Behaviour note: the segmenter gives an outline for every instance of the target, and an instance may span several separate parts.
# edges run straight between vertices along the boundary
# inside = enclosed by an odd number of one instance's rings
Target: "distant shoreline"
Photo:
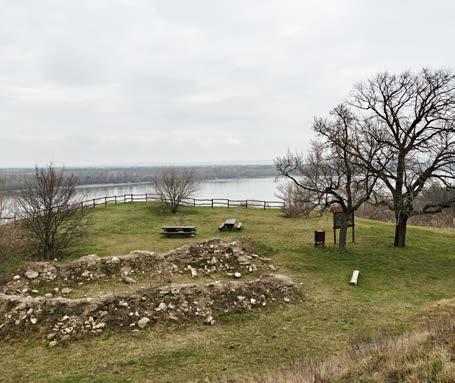
[[[76,185],[76,189],[92,189],[108,187],[138,186],[143,185],[151,185],[151,180],[146,182],[135,182],[127,183],[129,182],[117,183],[107,183],[85,184]],[[252,180],[267,179],[271,179],[276,177],[274,176],[251,176],[249,177],[221,178],[203,179],[200,183],[213,182],[226,182]],[[9,195],[13,195],[21,192],[24,189],[8,190],[0,190],[0,194]]]

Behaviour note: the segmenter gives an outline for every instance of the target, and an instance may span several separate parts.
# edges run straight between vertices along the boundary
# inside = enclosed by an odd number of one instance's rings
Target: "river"
[[[273,176],[268,178],[237,179],[215,180],[204,181],[199,190],[194,197],[199,198],[222,198],[243,200],[248,199],[264,200],[269,201],[276,201],[279,199],[275,196],[278,184]],[[92,185],[77,187],[78,197],[85,199],[90,199],[108,196],[130,194],[135,194],[152,193],[153,191],[150,184],[121,184],[117,185]],[[4,198],[6,202],[5,217],[10,211],[10,207],[15,199],[15,195],[8,195]]]

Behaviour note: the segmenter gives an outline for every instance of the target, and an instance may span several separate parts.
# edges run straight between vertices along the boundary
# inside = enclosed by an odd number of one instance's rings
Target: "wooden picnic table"
[[[189,237],[193,236],[196,234],[197,230],[195,226],[164,226],[163,225],[161,234],[166,236],[169,237],[178,237],[176,236]]]
[[[240,230],[242,226],[242,224],[239,220],[234,218],[232,218],[225,220],[225,222],[221,225],[219,226],[219,230],[221,231],[226,230]]]

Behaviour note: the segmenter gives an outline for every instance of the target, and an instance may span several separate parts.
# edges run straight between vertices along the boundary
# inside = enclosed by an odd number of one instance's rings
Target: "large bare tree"
[[[45,168],[35,168],[35,175],[33,181],[27,183],[17,202],[17,214],[22,220],[23,228],[28,231],[35,242],[36,255],[45,259],[49,259],[63,255],[68,247],[80,239],[86,226],[86,208],[82,207],[76,199],[76,181],[73,175],[65,176],[63,169],[56,169],[52,164]]]
[[[342,207],[343,215],[340,231],[339,248],[346,249],[346,243],[348,219],[363,203],[369,199],[375,185],[377,177],[359,163],[356,157],[351,154],[347,148],[353,145],[356,138],[355,133],[359,123],[353,114],[344,105],[340,105],[332,111],[330,119],[315,119],[314,128],[321,140],[313,143],[310,153],[305,157],[299,154],[288,153],[281,157],[276,158],[274,162],[279,174],[293,181],[295,185],[313,197],[313,204],[325,209],[334,206]],[[379,147],[371,146],[370,160],[375,154]]]
[[[406,72],[396,75],[387,72],[378,74],[367,82],[357,84],[349,103],[362,116],[363,122],[356,134],[360,137],[349,150],[362,162],[366,170],[375,174],[380,180],[380,187],[375,194],[376,202],[385,205],[394,212],[396,221],[394,246],[405,247],[407,222],[409,217],[416,214],[430,214],[450,205],[454,201],[446,199],[425,204],[416,204],[419,195],[431,185],[438,185],[447,189],[454,188],[455,170],[455,75],[447,70],[436,70],[424,69],[418,73]],[[374,157],[372,162],[368,155],[372,149],[372,145],[380,144],[381,148]]]
[[[185,199],[196,193],[199,188],[200,183],[194,173],[191,169],[169,167],[171,168],[163,168],[158,175],[153,179],[152,184],[154,191],[159,197],[161,201],[172,213],[176,213],[179,207]]]

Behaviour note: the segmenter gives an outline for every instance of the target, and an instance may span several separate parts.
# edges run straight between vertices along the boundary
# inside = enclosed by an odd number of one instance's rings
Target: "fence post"
[[[193,198],[193,206],[196,206],[196,200],[197,199]]]
[[[264,211],[266,208],[266,201],[264,201]]]
[[[130,199],[132,203],[133,201],[133,194],[130,194]]]
[[[107,206],[107,197],[104,197],[105,201],[105,206]]]
[[[248,208],[248,200],[245,200],[246,204],[245,202],[245,207]]]
[[[94,209],[96,205],[96,202],[94,198],[93,200],[93,205]]]
[[[148,193],[145,193],[145,199],[147,203],[148,201]]]
[[[117,197],[115,194],[114,200],[115,206],[117,203]]]
[[[212,198],[211,202],[211,206],[213,209],[214,205],[214,201]]]
[[[227,199],[227,206],[229,209],[230,205],[230,201],[231,200]]]

